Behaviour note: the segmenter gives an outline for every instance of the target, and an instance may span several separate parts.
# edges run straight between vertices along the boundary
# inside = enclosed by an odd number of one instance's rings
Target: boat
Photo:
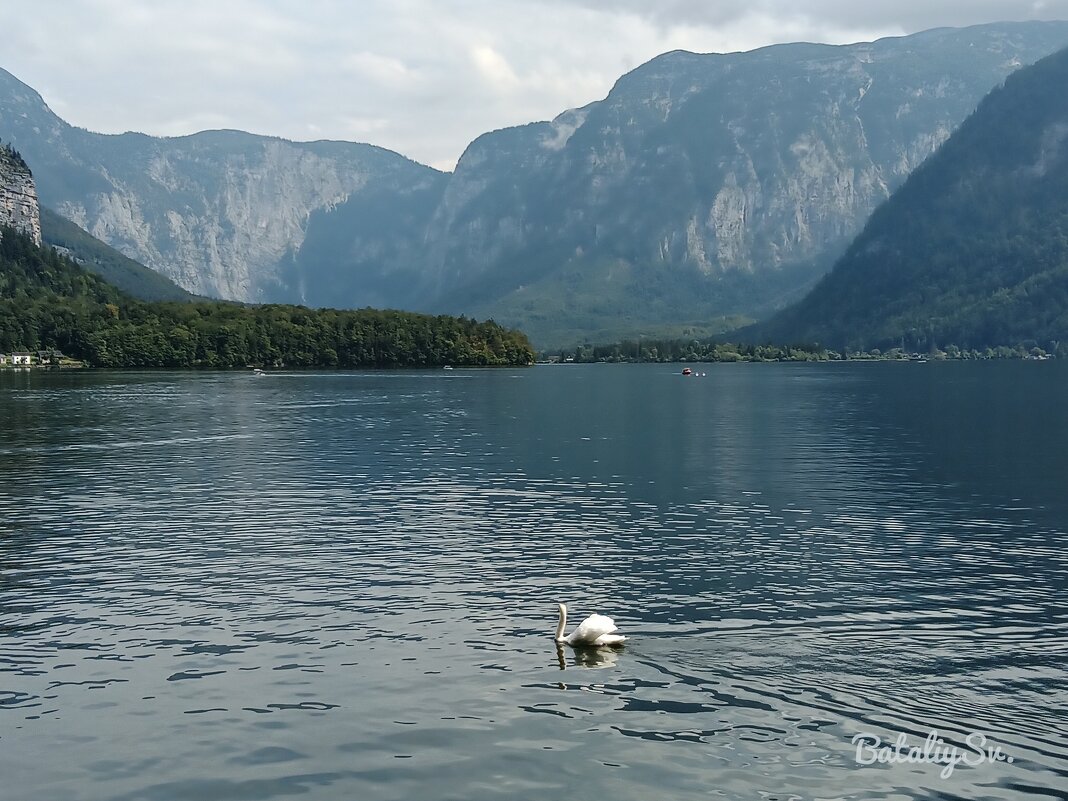
[[[691,376],[693,372],[691,368],[687,367],[682,370],[682,375],[685,376]]]

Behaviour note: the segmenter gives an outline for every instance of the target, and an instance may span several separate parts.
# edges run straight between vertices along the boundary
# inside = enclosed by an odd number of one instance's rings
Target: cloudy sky
[[[786,41],[854,42],[946,25],[956,26],[1011,19],[1068,19],[1067,0],[658,0],[227,0],[38,0],[34,4],[4,3],[0,8],[4,45],[0,66],[40,92],[56,113],[75,125],[103,132],[141,131],[156,135],[179,135],[211,128],[235,128],[299,140],[330,138],[374,143],[443,169],[451,169],[469,141],[484,131],[541,119],[603,97],[621,74],[664,51],[730,52]]]

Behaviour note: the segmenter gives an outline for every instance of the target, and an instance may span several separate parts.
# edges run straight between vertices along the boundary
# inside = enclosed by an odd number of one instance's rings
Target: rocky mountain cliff
[[[163,275],[150,269],[122,254],[89,234],[72,222],[46,207],[40,207],[41,231],[43,242],[88,271],[98,275],[114,287],[135,298],[150,301],[191,301],[199,299],[179,287]]]
[[[29,237],[35,245],[49,245],[91,272],[100,275],[117,288],[137,298],[148,300],[191,300],[195,298],[163,276],[128,258],[96,239],[67,219],[40,205],[31,171],[19,152],[6,145],[0,145],[0,225],[12,227]]]
[[[704,325],[717,315],[763,316],[808,288],[831,265],[870,214],[951,133],[988,91],[1015,70],[1068,44],[1068,23],[1039,22],[946,29],[849,46],[794,44],[732,54],[667,53],[623,76],[605,99],[547,121],[485,134],[471,144],[450,176],[369,145],[289,142],[234,132],[210,132],[170,140],[137,135],[103,136],[72,128],[54,116],[36,93],[0,71],[0,136],[15,142],[35,170],[42,199],[90,232],[195,292],[244,300],[280,300],[339,306],[377,305],[488,316],[525,328],[542,345],[581,338],[611,338],[665,325]]]
[[[20,149],[36,175],[42,201],[95,236],[195,293],[244,301],[282,300],[305,301],[304,275],[293,266],[292,255],[301,249],[311,218],[362,195],[393,192],[403,204],[411,194],[431,193],[444,182],[444,175],[392,152],[369,145],[337,142],[296,143],[234,131],[212,131],[179,138],[158,138],[132,133],[114,136],[97,134],[72,127],[55,115],[36,92],[0,69],[0,135]],[[380,232],[366,229],[356,220],[350,234],[377,244]],[[392,270],[396,265],[376,262],[367,272]],[[418,225],[398,236],[419,240]],[[345,305],[347,299],[337,298],[333,303]]]
[[[0,225],[9,226],[30,236],[37,245],[41,244],[41,223],[40,210],[35,185],[31,172],[19,153],[10,147],[0,145]]]
[[[749,335],[757,339],[817,342],[843,350],[897,347],[926,352],[950,345],[966,348],[1021,345],[1057,351],[1068,339],[1068,93],[1068,48],[1015,73],[981,102],[976,112],[873,215],[836,265],[801,302],[778,314]]]
[[[935,30],[911,36],[849,46],[785,45],[725,56],[670,52],[622,77],[605,100],[543,123],[487,134],[470,145],[452,177],[428,231],[429,275],[452,309],[475,297],[475,309],[522,326],[543,341],[555,330],[604,335],[670,320],[696,323],[718,314],[742,313],[758,317],[798,295],[826,271],[876,207],[943,142],[986,93],[1016,69],[1068,44],[1068,23],[1026,23]]]

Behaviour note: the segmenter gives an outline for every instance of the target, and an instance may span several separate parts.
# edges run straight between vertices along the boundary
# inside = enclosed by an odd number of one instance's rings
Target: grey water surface
[[[515,370],[276,374],[52,372],[0,372],[0,796],[16,799],[525,799],[580,794],[613,799],[1035,799],[1068,793],[1068,362],[935,363],[694,365],[707,375],[684,378],[674,365],[562,366]],[[940,774],[941,764],[858,762],[857,734],[921,744],[934,731],[948,746],[982,733],[1003,757]],[[578,618],[594,611],[613,616],[630,641],[619,651],[558,650],[551,639],[559,600]]]

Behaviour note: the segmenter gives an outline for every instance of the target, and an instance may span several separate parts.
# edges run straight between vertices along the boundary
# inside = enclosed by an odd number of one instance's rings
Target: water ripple
[[[0,738],[20,797],[103,799],[281,796],[387,798],[529,797],[595,777],[600,791],[622,798],[923,798],[1056,796],[1068,775],[1068,707],[1065,509],[1038,473],[1020,481],[974,473],[928,427],[943,411],[931,391],[831,367],[717,370],[681,393],[672,373],[653,366],[631,369],[296,375],[39,374],[0,384],[0,410],[12,424],[0,437]],[[959,769],[949,783],[930,765],[859,766],[850,739],[861,731],[921,740],[934,730],[954,744],[981,730],[1015,761]],[[579,614],[609,612],[631,639],[624,649],[560,649],[550,640],[559,600]],[[1037,463],[1068,471],[1059,431],[1041,439],[1023,432]]]

